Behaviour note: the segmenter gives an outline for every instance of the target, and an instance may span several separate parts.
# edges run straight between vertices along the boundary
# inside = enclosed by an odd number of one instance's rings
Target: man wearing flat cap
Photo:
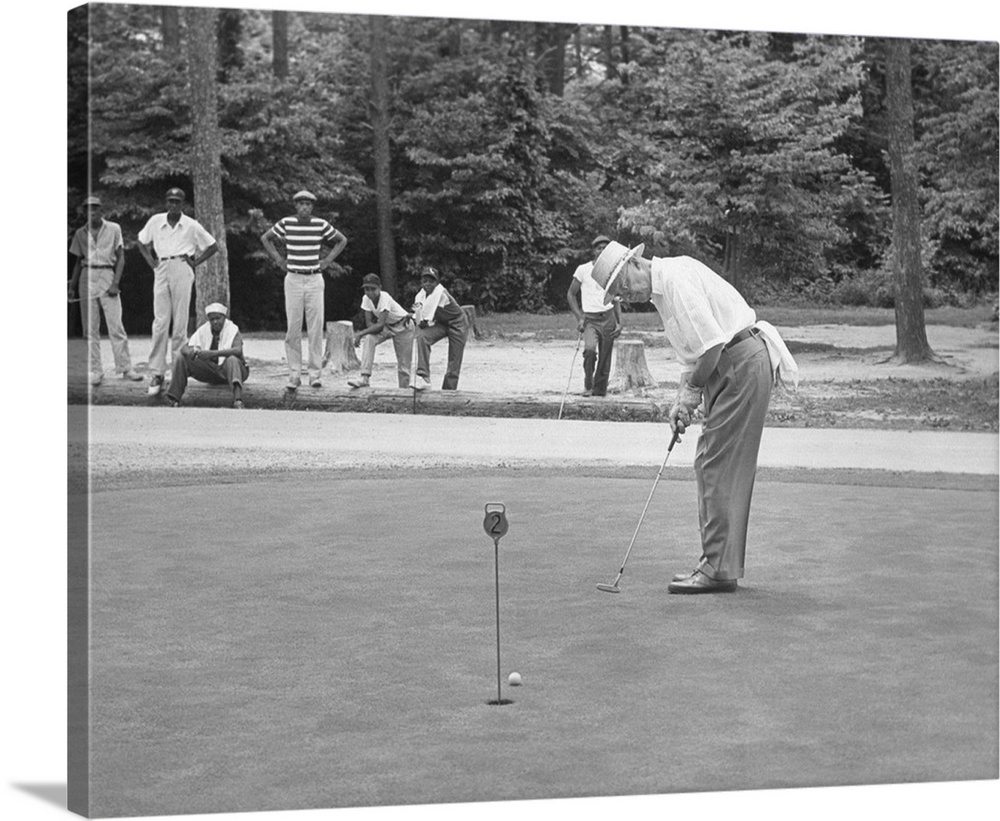
[[[584,382],[584,395],[604,396],[607,392],[614,341],[620,334],[622,329],[620,303],[616,301],[609,305],[604,303],[604,289],[595,282],[592,276],[594,263],[611,241],[607,236],[599,235],[591,242],[592,260],[577,267],[567,292],[567,302],[577,321],[577,332],[582,335],[584,346],[583,360]]]
[[[448,341],[447,367],[442,384],[442,390],[457,390],[459,381],[468,329],[468,321],[458,302],[441,283],[438,272],[435,268],[428,266],[421,271],[421,290],[415,295],[412,313],[416,328],[417,367],[412,386],[415,390],[424,390],[430,387],[430,360],[432,345],[447,337]]]
[[[774,326],[760,320],[735,288],[706,265],[688,256],[642,259],[642,244],[633,249],[611,242],[595,263],[594,278],[604,288],[606,302],[616,297],[628,302],[651,302],[659,313],[666,335],[682,366],[678,391],[668,416],[673,431],[682,434],[700,407],[705,415],[695,454],[694,466],[698,490],[701,557],[693,571],[676,574],[668,586],[668,592],[682,594],[727,592],[736,590],[738,579],[743,578],[750,507],[764,423],[772,386],[784,374],[797,382],[798,367]]]
[[[141,381],[143,377],[133,370],[127,337],[122,320],[122,311],[119,288],[124,266],[124,247],[121,228],[118,224],[104,219],[100,198],[90,196],[83,202],[87,213],[87,223],[75,232],[69,250],[76,258],[68,289],[68,296],[71,301],[78,292],[84,336],[88,342],[91,384],[97,386],[103,381],[103,368],[100,349],[100,312],[104,313],[116,368],[126,380]]]
[[[303,319],[306,325],[308,345],[307,371],[310,385],[315,388],[321,387],[321,379],[324,333],[324,274],[347,245],[347,237],[324,219],[312,215],[317,197],[307,190],[300,190],[293,197],[296,215],[282,218],[261,236],[263,246],[276,265],[284,272],[284,291],[287,326],[285,346],[288,375],[286,389],[290,392],[297,390],[301,383],[302,359],[301,343]],[[274,239],[285,244],[286,256],[282,257],[275,247]],[[324,245],[332,247],[325,257],[321,258]]]
[[[153,297],[154,316],[149,364],[151,376],[148,392],[152,397],[162,392],[166,371],[166,359],[168,343],[175,361],[187,337],[188,319],[195,268],[218,252],[217,242],[199,222],[182,212],[186,196],[182,189],[173,187],[166,192],[166,212],[153,214],[138,234],[139,250],[154,272]]]
[[[190,377],[210,385],[231,385],[234,409],[243,409],[242,386],[249,374],[249,368],[245,362],[242,339],[238,326],[228,318],[228,307],[220,303],[210,303],[205,309],[207,321],[200,326],[181,349],[180,355],[174,359],[172,379],[166,394],[168,401],[173,408],[179,406]]]

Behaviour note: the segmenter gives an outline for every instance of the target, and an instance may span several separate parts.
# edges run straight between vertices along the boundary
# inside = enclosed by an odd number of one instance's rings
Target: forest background
[[[756,303],[893,306],[893,242],[885,38],[604,25],[103,4],[89,4],[69,29],[69,147],[66,236],[83,222],[79,205],[88,190],[102,197],[108,217],[122,223],[130,250],[123,300],[129,332],[144,333],[151,321],[151,273],[133,248],[137,231],[174,184],[192,193],[204,135],[193,93],[194,62],[209,53],[218,129],[216,145],[226,251],[217,263],[234,313],[248,331],[284,328],[281,275],[263,252],[258,235],[291,210],[290,195],[305,187],[321,198],[316,210],[350,239],[339,275],[327,287],[327,318],[350,319],[359,309],[361,276],[375,270],[398,298],[410,299],[422,264],[438,267],[455,296],[483,312],[563,310],[568,281],[596,233],[607,233],[624,244],[646,243],[646,256],[688,253],[708,263]],[[915,39],[909,43],[924,305],[963,305],[995,295],[998,283],[998,54],[996,42]]]

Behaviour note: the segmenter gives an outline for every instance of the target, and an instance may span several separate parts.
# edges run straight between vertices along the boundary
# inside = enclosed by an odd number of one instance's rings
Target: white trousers
[[[123,373],[132,369],[132,365],[127,336],[123,326],[121,301],[119,296],[107,296],[107,291],[113,279],[113,271],[109,269],[95,269],[84,267],[82,271],[79,286],[81,317],[84,335],[88,342],[90,369],[91,373],[100,374],[103,370],[100,348],[100,315],[103,310],[114,357],[116,371]]]
[[[172,343],[172,359],[176,358],[188,337],[188,320],[194,277],[193,270],[184,259],[169,259],[159,263],[154,272],[153,297],[154,319],[152,327],[152,344],[149,360],[150,375],[165,375],[168,344]]]
[[[324,304],[325,282],[322,273],[312,274],[285,273],[284,290],[287,325],[285,348],[289,372],[289,383],[300,384],[302,365],[302,350],[301,345],[303,318],[307,329],[308,354],[307,367],[310,381],[321,377],[324,334]]]

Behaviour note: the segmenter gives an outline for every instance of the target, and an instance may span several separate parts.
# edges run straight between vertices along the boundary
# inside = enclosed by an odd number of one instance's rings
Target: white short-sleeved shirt
[[[158,258],[163,258],[188,254],[193,255],[213,245],[216,241],[200,223],[185,214],[181,214],[180,219],[174,227],[170,225],[166,212],[152,215],[137,236],[142,244],[152,244]]]
[[[573,276],[576,281],[580,282],[581,304],[582,310],[586,313],[605,313],[614,307],[604,302],[604,290],[593,278],[592,274],[594,266],[594,262],[588,262],[578,266]]]
[[[377,316],[383,312],[387,312],[386,320],[387,324],[394,325],[408,316],[408,312],[403,308],[389,294],[381,290],[377,305],[373,303],[370,297],[366,293],[362,299],[361,306],[362,310],[370,312]]]
[[[710,348],[727,342],[739,332],[756,324],[756,314],[734,287],[704,264],[688,256],[652,259],[652,294],[650,300],[657,310],[663,322],[666,336],[682,365],[693,367],[698,358]]]
[[[444,287],[439,282],[428,295],[422,289],[417,292],[414,301],[414,321],[418,323],[425,320],[430,326],[435,324],[434,316],[439,307],[443,308],[453,303],[457,304]]]
[[[123,247],[122,231],[119,224],[102,219],[102,223],[96,235],[90,229],[89,224],[82,227],[76,231],[70,246],[70,252],[79,257],[83,266],[102,266],[113,267],[116,261],[118,249]]]

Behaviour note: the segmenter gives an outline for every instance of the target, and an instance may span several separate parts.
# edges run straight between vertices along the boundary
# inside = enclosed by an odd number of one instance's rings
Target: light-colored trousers
[[[180,348],[186,343],[188,336],[188,321],[191,295],[194,281],[194,271],[184,259],[170,259],[159,262],[154,272],[153,297],[154,320],[152,326],[151,352],[149,358],[149,369],[152,375],[166,375],[166,362],[168,343],[171,348],[172,361],[180,355]]]
[[[113,279],[113,272],[109,269],[92,269],[84,267],[82,271],[79,286],[81,317],[84,335],[88,342],[90,369],[92,373],[102,373],[103,369],[100,347],[100,315],[103,310],[114,357],[116,371],[123,373],[132,369],[132,365],[127,336],[122,321],[122,309],[120,296],[106,296],[107,291]]]
[[[405,320],[394,326],[388,324],[377,334],[368,334],[361,338],[361,374],[370,377],[373,369],[375,353],[377,346],[388,339],[392,338],[397,364],[398,387],[403,388],[410,387],[412,355],[414,336],[414,326],[411,320]]]
[[[287,327],[285,346],[290,381],[298,384],[301,378],[302,362],[302,350],[301,345],[303,318],[307,328],[308,354],[307,368],[310,380],[319,379],[321,374],[324,336],[324,301],[325,283],[323,273],[309,274],[285,273],[284,288]]]
[[[772,370],[766,346],[761,337],[751,337],[722,352],[718,366],[707,381],[704,392],[705,417],[694,460],[699,503],[699,516],[703,553],[699,568],[706,575],[719,581],[743,578],[749,517],[759,450],[772,384]]]

